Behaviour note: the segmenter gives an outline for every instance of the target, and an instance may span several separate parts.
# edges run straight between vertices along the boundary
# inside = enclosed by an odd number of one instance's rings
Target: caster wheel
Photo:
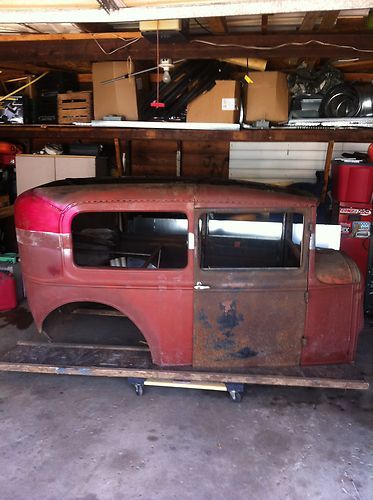
[[[233,390],[229,392],[230,396],[232,400],[233,401],[238,403],[241,402],[242,398],[242,393],[241,393],[237,391]]]
[[[144,393],[144,386],[141,384],[135,384],[135,391],[137,396],[142,396]]]

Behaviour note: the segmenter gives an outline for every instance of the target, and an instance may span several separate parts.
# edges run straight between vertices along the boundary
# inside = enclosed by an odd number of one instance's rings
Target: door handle
[[[203,282],[197,282],[195,286],[194,287],[195,290],[205,290],[210,289],[210,286],[209,285],[205,285],[201,283]]]

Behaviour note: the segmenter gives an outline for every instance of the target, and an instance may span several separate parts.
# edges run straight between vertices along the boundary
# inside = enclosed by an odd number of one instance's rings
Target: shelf
[[[111,142],[115,137],[124,141],[137,140],[147,140],[151,139],[160,140],[193,141],[233,141],[264,142],[268,141],[281,142],[327,142],[332,140],[336,142],[373,142],[373,129],[366,128],[344,129],[293,129],[283,128],[236,130],[195,130],[134,128],[112,127],[100,127],[65,125],[0,125],[0,140],[15,140],[19,141],[36,139],[57,142],[72,142],[80,140],[98,142]]]

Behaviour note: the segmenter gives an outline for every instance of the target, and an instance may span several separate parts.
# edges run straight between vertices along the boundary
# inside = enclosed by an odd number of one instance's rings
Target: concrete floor
[[[366,392],[251,386],[240,404],[232,403],[225,394],[193,390],[148,388],[144,397],[138,398],[124,379],[113,379],[6,373],[0,373],[0,500],[58,500],[201,499],[267,500],[278,499],[373,500],[373,389]],[[34,339],[36,333],[27,309],[21,308],[17,313],[0,316],[0,352],[10,348],[17,339]],[[358,364],[373,384],[373,328],[368,328],[360,338]]]

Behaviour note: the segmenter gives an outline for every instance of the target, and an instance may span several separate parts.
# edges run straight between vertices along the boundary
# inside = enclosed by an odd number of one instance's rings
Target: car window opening
[[[211,212],[202,217],[199,227],[201,234],[201,267],[205,269],[244,268],[297,268],[301,266],[301,244],[303,236],[303,215],[298,213],[282,212],[221,213]]]
[[[74,262],[77,266],[88,267],[133,268],[147,270],[183,268],[187,266],[188,252],[188,220],[186,215],[182,213],[162,212],[89,212],[77,214],[72,221],[72,233]]]

